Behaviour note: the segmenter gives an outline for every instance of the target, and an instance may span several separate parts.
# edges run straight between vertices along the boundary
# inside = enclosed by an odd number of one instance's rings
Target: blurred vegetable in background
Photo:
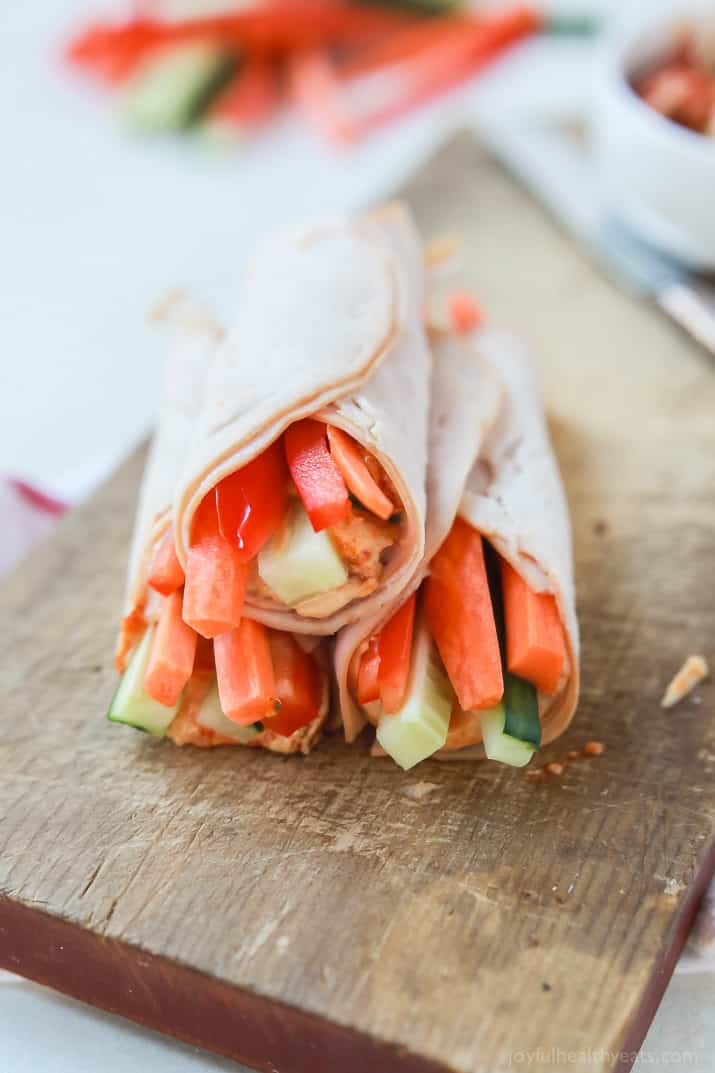
[[[669,54],[665,56],[652,68],[639,74],[633,83],[633,87],[643,100],[666,118],[695,132],[715,137],[715,42],[706,40],[699,42],[688,28],[677,35]]]
[[[320,132],[334,142],[351,142],[469,77],[509,45],[540,28],[542,19],[533,7],[522,4],[485,12],[468,9],[454,0],[381,0],[374,2],[343,0],[202,0],[136,0],[125,21],[95,23],[81,30],[68,44],[64,53],[71,63],[120,95],[122,115],[133,128],[150,133],[197,127],[224,140],[262,128],[285,99],[291,101]]]

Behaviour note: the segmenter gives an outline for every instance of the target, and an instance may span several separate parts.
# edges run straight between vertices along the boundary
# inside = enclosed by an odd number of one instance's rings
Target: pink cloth
[[[66,504],[18,479],[6,477],[0,477],[0,517],[3,521],[0,543],[0,574],[4,573],[24,556],[34,544],[48,533],[66,508]]]

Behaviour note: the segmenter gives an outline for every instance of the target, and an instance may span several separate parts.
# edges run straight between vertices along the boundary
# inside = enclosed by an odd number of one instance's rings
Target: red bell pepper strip
[[[148,22],[140,18],[121,25],[103,24],[94,24],[70,41],[65,51],[66,58],[75,65],[88,67],[102,80],[111,84],[121,82],[134,70],[149,51],[159,43]]]
[[[501,569],[504,606],[507,660],[507,666],[510,672],[529,681],[544,693],[553,694],[557,689],[565,661],[565,639],[554,596],[548,593],[534,593],[510,564],[502,559]]]
[[[381,124],[397,117],[438,95],[474,73],[507,46],[540,26],[542,18],[529,6],[518,6],[512,10],[491,15],[452,16],[431,27],[429,35],[422,27],[406,29],[404,42],[397,32],[388,45],[377,43],[374,64],[369,49],[362,58],[347,65],[345,79],[339,66],[334,66],[322,52],[308,53],[296,59],[293,69],[291,84],[296,103],[322,132],[335,141],[355,141]],[[374,92],[370,95],[369,78],[375,78]]]
[[[144,677],[144,689],[148,696],[169,708],[176,703],[193,670],[197,644],[197,635],[182,619],[182,594],[177,591],[166,598],[161,610]]]
[[[399,711],[405,699],[409,678],[416,598],[414,592],[379,632],[377,644],[379,656],[378,678],[380,695],[385,713],[393,713]]]
[[[391,12],[334,0],[302,0],[299,4],[288,0],[265,6],[256,5],[235,12],[176,20],[162,19],[159,7],[147,7],[133,18],[121,23],[99,23],[78,34],[66,47],[66,56],[74,64],[100,67],[111,54],[122,54],[130,44],[143,50],[196,40],[209,40],[247,52],[281,57],[296,50],[361,41],[370,34],[394,31],[415,24],[416,18],[403,12]]]
[[[450,323],[453,331],[458,334],[468,334],[483,324],[484,318],[483,312],[472,296],[466,291],[453,291],[448,300],[448,307]]]
[[[501,699],[504,691],[501,658],[498,637],[485,566],[481,535],[466,522],[458,518],[445,541],[433,559],[425,586],[425,606],[427,621],[461,708],[466,711],[494,707]]]
[[[236,548],[239,562],[247,563],[254,557],[284,521],[288,511],[288,494],[289,474],[281,441],[276,441],[240,470],[223,479],[216,487],[216,503],[219,531],[222,537]]]
[[[236,628],[214,638],[214,652],[219,695],[221,706],[227,717],[240,725],[247,725],[275,714],[281,708],[277,699],[276,683],[266,627],[245,617]]]
[[[321,674],[312,656],[305,652],[289,634],[272,630],[270,634],[270,645],[276,684],[276,693],[280,703],[280,711],[265,721],[265,729],[287,737],[319,716],[322,693]]]
[[[212,638],[238,626],[241,618],[250,565],[242,562],[237,547],[222,537],[218,529],[215,489],[205,496],[196,513],[192,528],[191,542],[187,558],[183,613],[185,621],[203,637]]]
[[[186,577],[176,554],[173,525],[164,534],[156,546],[153,554],[147,579],[147,584],[157,592],[164,596],[168,596],[183,585]]]
[[[380,659],[377,637],[372,637],[369,642],[368,647],[362,655],[359,667],[357,683],[357,699],[359,704],[363,705],[380,699],[380,685],[379,681]]]
[[[382,490],[370,473],[364,459],[364,448],[345,432],[333,426],[327,426],[327,435],[331,455],[339,469],[348,488],[364,507],[383,520],[387,520],[395,512],[395,506]]]
[[[310,419],[305,419],[292,424],[284,434],[285,455],[293,480],[316,533],[350,517],[351,505],[346,484],[328,449],[325,423]]]

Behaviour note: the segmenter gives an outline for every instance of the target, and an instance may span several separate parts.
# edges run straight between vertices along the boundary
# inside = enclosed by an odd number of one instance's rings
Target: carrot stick
[[[216,509],[215,489],[205,497],[196,513],[192,528],[191,546],[187,557],[183,612],[185,621],[203,637],[212,638],[238,626],[241,618],[250,564],[241,562],[238,549],[219,534]]]
[[[377,638],[373,637],[370,641],[368,647],[361,657],[357,683],[357,697],[359,704],[366,704],[380,699],[379,671],[380,667],[380,659]]]
[[[215,638],[214,651],[220,702],[223,710],[228,718],[241,725],[249,725],[254,722],[276,714],[280,710],[267,630],[262,624],[244,618],[236,628]]]
[[[414,593],[405,602],[380,631],[377,643],[379,655],[379,685],[383,708],[386,713],[393,713],[399,711],[405,699],[409,677],[416,598]]]
[[[465,711],[492,707],[502,698],[504,687],[498,638],[485,566],[482,539],[479,533],[463,520],[457,519],[444,543],[432,561],[430,575],[426,582],[425,606],[428,624],[461,707]]]
[[[175,704],[192,673],[197,645],[197,635],[182,619],[182,595],[177,590],[165,599],[160,615],[144,677],[144,690],[151,698],[168,707]]]
[[[173,527],[170,527],[162,537],[154,551],[147,580],[148,585],[163,596],[168,596],[184,584],[185,577],[183,569],[176,554]]]
[[[504,604],[507,657],[507,666],[510,672],[528,680],[540,690],[549,694],[554,693],[559,683],[565,660],[565,639],[554,596],[548,593],[534,593],[510,564],[502,559],[501,569]]]
[[[328,425],[327,432],[330,453],[342,475],[348,488],[360,501],[364,507],[381,519],[386,520],[394,513],[395,507],[371,475],[364,460],[364,448],[345,432],[333,426]]]

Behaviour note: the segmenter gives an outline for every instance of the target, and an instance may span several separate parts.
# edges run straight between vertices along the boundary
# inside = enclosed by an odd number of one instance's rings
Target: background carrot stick
[[[242,619],[238,627],[217,637],[214,642],[214,651],[219,694],[222,709],[228,718],[241,725],[249,725],[254,722],[276,714],[280,709],[276,694],[276,685],[267,631],[263,625],[248,619]]]
[[[396,508],[371,475],[363,458],[364,448],[344,431],[332,426],[327,426],[327,433],[330,453],[339,469],[348,488],[364,507],[383,520],[387,520]]]
[[[554,596],[548,593],[534,593],[524,580],[510,564],[502,559],[501,569],[504,606],[507,658],[507,667],[512,673],[528,680],[540,690],[550,694],[555,692],[561,676],[565,659],[565,639]]]
[[[177,591],[166,598],[161,611],[144,678],[145,693],[160,704],[170,707],[175,704],[192,673],[197,645],[197,635],[182,619],[182,594]]]
[[[156,547],[151,561],[147,584],[162,595],[168,596],[184,584],[185,577],[183,569],[176,555],[173,526],[165,533]]]
[[[217,537],[190,548],[187,560],[186,579],[184,594],[184,620],[203,637],[213,638],[238,626],[241,618],[250,565],[239,562],[237,551],[223,538]]]
[[[466,522],[457,518],[449,535],[433,560],[430,575],[426,582],[425,605],[428,625],[437,646],[462,710],[491,708],[502,699],[504,687],[498,637],[485,566],[481,535]]]
[[[239,625],[241,618],[250,565],[243,563],[237,547],[222,537],[219,531],[215,488],[205,496],[198,508],[192,523],[191,544],[187,558],[183,608],[184,620],[203,637],[212,638]]]

